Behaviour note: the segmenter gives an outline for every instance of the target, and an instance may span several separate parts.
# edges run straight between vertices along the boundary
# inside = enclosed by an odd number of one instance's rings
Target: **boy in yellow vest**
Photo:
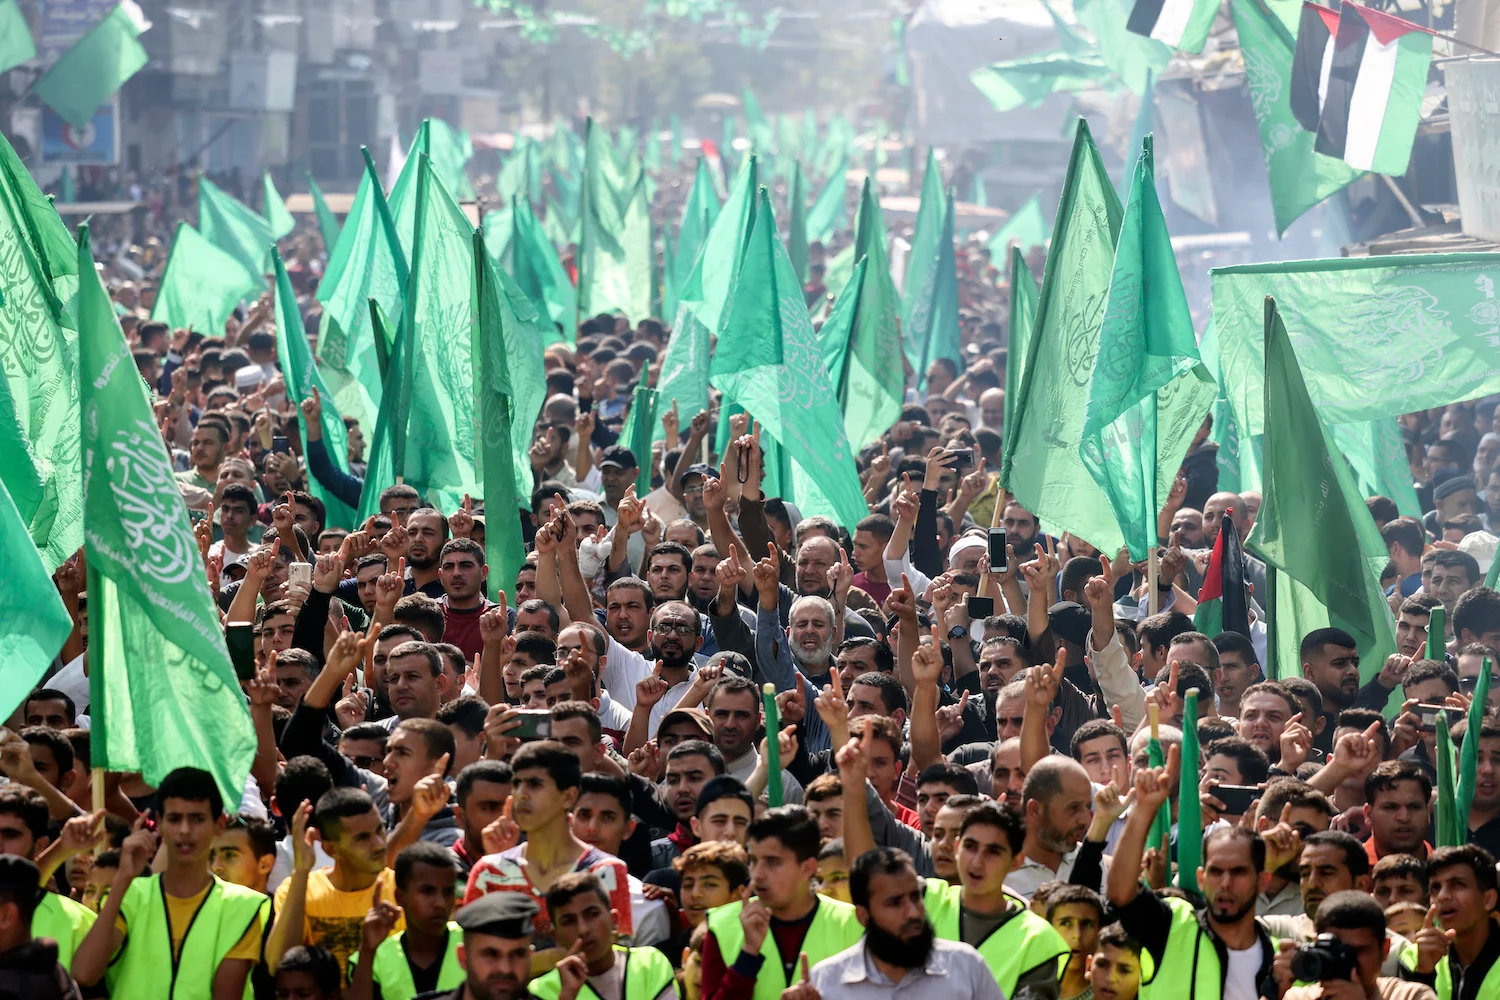
[[[1067,944],[1052,926],[1004,888],[1006,877],[1017,867],[1025,837],[1025,822],[1017,810],[989,800],[967,808],[959,824],[955,857],[960,884],[953,885],[940,878],[926,878],[925,896],[928,914],[939,939],[961,941],[977,949],[988,964],[1004,996],[1026,996],[1055,1000],[1059,995],[1058,972],[1059,958],[1070,953]],[[846,852],[857,857],[873,847],[873,836],[864,804],[868,763],[865,742],[851,741],[836,754],[843,789]],[[938,825],[951,821],[944,815],[962,807],[957,798],[950,798],[936,818]]]
[[[1495,915],[1500,898],[1494,857],[1475,844],[1435,849],[1426,861],[1431,905],[1422,927],[1402,957],[1400,978],[1433,986],[1439,1000],[1500,997],[1500,923]]]
[[[817,823],[801,805],[772,808],[750,824],[747,833],[751,883],[743,900],[710,911],[708,918],[709,934],[703,946],[702,995],[705,1000],[779,1000],[782,991],[806,976],[797,959],[802,953],[812,965],[853,945],[865,933],[852,905],[815,894],[812,887],[821,840]]]
[[[169,773],[157,787],[158,832],[149,831],[140,818],[122,846],[120,866],[98,918],[74,956],[73,974],[82,986],[92,986],[108,975],[110,995],[121,997],[158,997],[167,1000],[220,1000],[240,997],[261,949],[261,922],[267,898],[264,894],[219,880],[209,868],[214,839],[226,826],[222,797],[213,776],[204,770],[183,767]],[[139,877],[158,850],[158,833],[165,850],[165,870],[147,877]]]
[[[426,992],[448,990],[462,984],[466,976],[456,957],[462,934],[451,919],[456,904],[458,864],[453,853],[435,842],[422,841],[402,849],[395,862],[395,904],[376,897],[362,927],[361,952],[350,956],[350,987],[346,1000],[407,1000]],[[390,934],[398,918],[404,915],[406,929],[399,934]],[[361,954],[374,958],[361,961]]]
[[[66,824],[59,843],[49,846],[48,836],[49,813],[47,803],[40,794],[16,783],[0,789],[0,853],[17,855],[40,864],[44,883],[50,883],[49,876],[66,861],[89,848],[102,837],[102,815],[76,817]],[[74,954],[95,921],[95,915],[87,906],[49,890],[42,897],[31,919],[32,937],[54,939],[57,943],[59,964],[70,970]],[[44,850],[48,857],[44,860],[39,859]]]
[[[676,982],[670,961],[655,947],[628,948],[615,945],[616,914],[598,876],[590,872],[574,872],[560,878],[547,893],[546,902],[559,947],[569,951],[556,968],[529,983],[531,994],[543,1000],[605,1000],[676,1000]]]

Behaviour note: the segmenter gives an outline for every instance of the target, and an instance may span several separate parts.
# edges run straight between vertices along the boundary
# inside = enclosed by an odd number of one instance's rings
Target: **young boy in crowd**
[[[1089,963],[1089,978],[1095,1000],[1137,1000],[1141,980],[1141,945],[1118,923],[1112,923],[1099,932],[1097,944]]]
[[[394,864],[395,902],[377,897],[365,918],[361,931],[361,951],[350,956],[349,1000],[409,1000],[421,994],[452,989],[464,982],[465,977],[456,955],[462,934],[451,920],[457,900],[458,862],[451,851],[432,842],[422,841],[402,849]],[[404,919],[405,931],[390,933],[398,917]],[[361,954],[372,957],[361,962]]]

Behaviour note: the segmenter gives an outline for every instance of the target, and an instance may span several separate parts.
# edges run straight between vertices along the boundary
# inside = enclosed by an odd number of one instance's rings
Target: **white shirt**
[[[601,675],[601,685],[618,705],[632,712],[636,703],[636,684],[653,673],[656,665],[638,652],[630,650],[609,636],[605,665]],[[664,716],[674,709],[691,685],[696,669],[696,661],[686,680],[673,684],[651,710],[648,726],[648,738],[653,738]]]
[[[1227,949],[1228,965],[1224,983],[1223,1000],[1258,1000],[1259,995],[1256,986],[1256,978],[1262,962],[1262,951],[1258,942],[1247,949],[1241,950]]]
[[[631,904],[633,933],[631,940],[632,946],[641,947],[653,945],[670,937],[670,924],[665,905],[661,900],[646,899],[641,880],[633,875],[627,875]]]
[[[83,663],[84,655],[80,654],[63,667],[46,682],[46,686],[63,692],[73,700],[77,713],[85,713],[89,707],[90,697],[90,687],[89,678],[84,674]]]

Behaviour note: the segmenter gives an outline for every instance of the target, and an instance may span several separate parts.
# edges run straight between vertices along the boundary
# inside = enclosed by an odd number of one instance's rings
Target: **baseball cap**
[[[611,466],[623,469],[630,469],[639,468],[638,463],[632,451],[627,447],[620,445],[613,445],[604,449],[598,464],[601,469],[607,466]]]
[[[682,475],[680,479],[680,484],[684,484],[690,476],[698,476],[705,479],[710,478],[718,479],[718,471],[711,466],[703,463],[695,463],[687,468]]]

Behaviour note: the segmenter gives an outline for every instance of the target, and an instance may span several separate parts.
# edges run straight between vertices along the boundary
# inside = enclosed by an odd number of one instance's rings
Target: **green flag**
[[[962,340],[958,314],[958,294],[954,239],[955,206],[952,193],[943,190],[936,162],[929,149],[928,168],[907,268],[902,305],[902,326],[905,355],[913,370],[919,390],[925,389],[927,368],[935,359],[946,358],[962,369]]]
[[[238,259],[244,267],[257,278],[256,293],[267,288],[264,276],[269,269],[268,253],[275,241],[265,219],[218,187],[204,174],[200,174],[198,207],[200,232],[206,240]]]
[[[719,215],[721,206],[706,160],[700,156],[690,192],[682,212],[674,258],[677,287],[680,291],[685,288],[702,246]]]
[[[396,237],[395,226],[372,162],[366,157],[366,168],[315,297],[323,306],[317,359],[338,412],[357,421],[367,442],[373,442],[376,422],[384,391],[384,376],[368,303],[374,298],[388,314],[401,315],[408,276],[407,260]]]
[[[805,516],[825,515],[850,528],[868,512],[833,390],[818,354],[818,345],[797,280],[778,236],[766,189],[761,189],[754,213],[753,226],[711,363],[710,381],[729,401],[744,407],[779,444],[790,461],[794,496]]]
[[[424,119],[415,134],[400,172],[390,186],[387,201],[389,211],[401,246],[408,260],[412,260],[416,209],[416,193],[419,162],[417,153],[430,154],[432,126],[430,119]],[[367,168],[372,168],[372,161],[367,157]]]
[[[808,241],[827,244],[844,225],[847,190],[847,159],[842,157],[828,175],[824,188],[817,197],[807,215],[806,232]]]
[[[423,155],[418,175],[413,253],[404,320],[405,358],[411,380],[411,402],[404,426],[395,427],[396,473],[441,511],[458,509],[465,494],[477,495],[481,492],[476,470],[474,395],[470,338],[460,335],[472,324],[472,227]]]
[[[261,278],[249,270],[238,258],[214,245],[185,222],[178,222],[151,315],[152,320],[161,321],[174,328],[191,328],[208,337],[224,337],[226,321],[239,303],[255,294]]]
[[[907,260],[901,302],[901,324],[906,358],[913,368],[919,392],[925,385],[925,367],[922,363],[927,338],[931,332],[932,295],[937,283],[937,273],[941,258],[940,245],[946,220],[947,204],[941,173],[933,147],[929,147],[917,215]]]
[[[1283,8],[1279,13],[1254,0],[1229,0],[1246,70],[1246,81],[1257,122],[1267,170],[1274,218],[1279,236],[1298,218],[1363,174],[1341,160],[1315,152],[1317,135],[1302,128],[1290,108],[1296,33],[1302,5],[1283,1],[1270,6]]]
[[[731,289],[740,269],[754,214],[758,172],[757,157],[747,157],[729,197],[710,228],[682,290],[674,331],[662,358],[656,389],[664,407],[675,401],[684,420],[708,408],[708,397],[711,335],[718,333]],[[660,440],[665,435],[659,424],[653,424],[652,440]],[[728,420],[720,417],[720,435],[727,440]]]
[[[507,261],[515,231],[514,212],[511,204],[507,203],[503,208],[487,211],[481,218],[481,228],[485,237],[487,251],[493,260],[502,264]]]
[[[275,279],[277,356],[283,372],[289,401],[299,406],[316,391],[321,399],[321,423],[323,443],[330,460],[339,470],[348,473],[348,434],[333,393],[323,379],[309,346],[296,296],[278,252],[272,251]],[[326,526],[353,530],[356,526],[356,513],[322,486],[316,477],[308,477],[309,492],[323,502],[326,508]],[[308,453],[305,420],[298,419],[303,454]]]
[[[743,110],[749,136],[753,145],[753,150],[757,155],[768,156],[774,152],[773,132],[756,96],[749,86],[743,88]]]
[[[1320,415],[1331,428],[1413,412],[1500,391],[1500,254],[1443,254],[1294,261],[1220,268],[1212,272],[1214,330],[1223,373],[1220,381],[1242,437],[1253,441],[1263,432],[1263,352],[1263,297],[1274,296],[1300,360],[1307,389]],[[1240,448],[1241,490],[1259,490],[1260,475],[1253,448]],[[1341,429],[1333,431],[1337,442],[1345,440]]]
[[[496,179],[496,189],[501,199],[506,202],[517,196],[529,197],[529,161],[533,155],[533,140],[521,136],[515,147],[502,165]]]
[[[1202,863],[1203,822],[1199,794],[1201,756],[1196,725],[1184,725],[1182,729],[1182,740],[1180,758],[1177,835],[1177,875],[1175,883],[1179,889],[1195,892],[1199,891],[1196,872]],[[1198,716],[1199,689],[1193,687],[1184,696],[1183,718],[1196,720]],[[1170,820],[1170,803],[1165,811]]]
[[[547,238],[528,201],[518,197],[512,201],[511,218],[513,234],[509,244],[510,273],[515,282],[530,300],[543,320],[541,327],[543,347],[560,342],[571,345],[577,341],[575,321],[577,313],[576,291],[552,244]]]
[[[512,342],[537,342],[535,328],[519,329],[530,324],[515,312],[519,305],[533,322],[539,317],[524,294],[496,268],[485,251],[482,234],[476,232],[472,239],[474,293],[471,353],[475,360],[473,394],[479,421],[474,431],[479,443],[480,476],[487,513],[491,514],[486,535],[486,560],[490,568],[491,590],[510,586],[525,560],[525,546],[519,528],[518,511],[529,504],[532,473],[524,458],[519,466],[514,445],[516,421],[527,419],[516,407],[515,384],[507,360]],[[529,438],[531,420],[521,426]]]
[[[1004,392],[1004,422],[1002,430],[1006,432],[1012,426],[1015,409],[1020,397],[1020,388],[1026,369],[1032,342],[1031,338],[1040,291],[1019,246],[1012,246],[1010,250],[1010,284],[1009,337]]]
[[[367,304],[372,335],[387,359],[385,387],[370,442],[357,519],[362,523],[379,512],[379,497],[382,491],[397,482],[396,441],[399,429],[404,444],[405,419],[410,407],[410,381],[405,349],[406,328],[395,329],[378,301],[371,299]]]
[[[306,177],[318,224],[325,246],[325,251],[331,259],[339,240],[340,226],[337,218],[328,205],[324,196],[310,171],[306,171]]]
[[[54,63],[32,88],[35,95],[78,130],[87,127],[100,107],[128,80],[147,64],[149,57],[137,37],[151,26],[134,0],[122,0]]]
[[[1345,463],[1327,433],[1306,388],[1300,368],[1273,298],[1265,301],[1266,359],[1264,401],[1267,418],[1263,442],[1263,502],[1246,547],[1278,570],[1279,581],[1292,581],[1302,589],[1284,591],[1294,601],[1296,636],[1278,622],[1278,670],[1295,672],[1298,643],[1310,629],[1331,625],[1348,631],[1358,641],[1363,681],[1377,673],[1394,647],[1391,615],[1377,580],[1389,556]],[[1280,613],[1284,590],[1276,591]]]
[[[1458,762],[1455,797],[1455,846],[1469,841],[1469,818],[1476,787],[1479,747],[1482,724],[1485,718],[1493,661],[1486,656],[1483,661],[1471,703],[1466,714],[1466,726]]]
[[[0,0],[0,74],[36,57],[35,45],[25,17],[16,0]]]
[[[430,122],[430,142],[428,153],[432,159],[432,165],[446,188],[455,200],[472,200],[476,195],[467,175],[465,168],[473,152],[472,141],[467,131],[456,129],[440,118],[432,118]]]
[[[581,239],[578,251],[578,315],[587,316],[620,310],[634,322],[649,315],[651,245],[649,215],[641,174],[629,178],[619,167],[605,131],[589,120],[581,216]]]
[[[1173,57],[1172,49],[1160,41],[1130,32],[1126,25],[1133,5],[1132,0],[1075,0],[1074,12],[1079,21],[1094,37],[1098,56],[1134,94],[1142,95],[1147,92],[1149,77],[1153,74],[1159,77]]]
[[[74,326],[63,301],[77,286],[77,256],[64,264],[59,249],[68,238],[64,224],[22,166],[8,142],[0,137],[0,292],[0,365],[7,383],[0,424],[1,476],[51,574],[83,544],[83,503],[76,356],[70,331]]]
[[[972,71],[969,79],[997,112],[1008,112],[1024,106],[1039,108],[1053,93],[1089,90],[1117,91],[1120,78],[1098,53],[1075,54],[1056,50],[988,64]]]
[[[1348,424],[1333,425],[1328,428],[1337,447],[1349,463],[1361,495],[1368,499],[1377,495],[1388,497],[1395,502],[1400,513],[1421,519],[1422,511],[1413,483],[1401,427],[1395,416]]]
[[[86,540],[89,580],[91,755],[95,769],[141,773],[146,784],[156,785],[174,768],[191,765],[212,772],[226,802],[239,802],[256,748],[256,737],[226,647],[195,540],[150,403],[90,254],[88,226],[79,226],[78,347],[88,530]]]
[[[1012,215],[989,240],[988,246],[992,259],[1004,254],[1013,241],[1023,254],[1035,247],[1045,245],[1048,237],[1048,229],[1042,210],[1040,194],[1037,193]]]
[[[808,274],[808,247],[806,219],[806,183],[800,160],[794,160],[792,178],[788,195],[788,227],[787,248],[795,273],[802,284],[806,285]]]
[[[1140,96],[1141,103],[1130,136],[1127,154],[1116,189],[1122,201],[1128,198],[1134,175],[1129,155],[1133,151],[1141,149],[1144,141],[1153,132],[1156,74],[1148,72],[1145,92]]]
[[[644,497],[651,489],[651,447],[653,434],[657,426],[656,417],[658,395],[642,378],[633,391],[631,403],[622,426],[619,441],[629,448],[636,459],[638,467],[637,486],[637,497]]]
[[[1162,855],[1170,859],[1171,801],[1164,801],[1160,806],[1154,818],[1146,844],[1147,848],[1154,848]],[[1166,754],[1162,745],[1156,736],[1149,736],[1148,741],[1148,765],[1153,768],[1165,767],[1166,762]],[[1170,871],[1170,860],[1166,863]]]
[[[1079,536],[1105,552],[1117,552],[1125,543],[1109,501],[1083,463],[1080,454],[1088,389],[1099,347],[1099,334],[1121,220],[1121,208],[1084,119],[1080,118],[1050,245],[1024,374],[1012,420],[1007,428],[1000,481],[1026,509],[1053,526]]]
[[[276,188],[269,172],[264,172],[262,180],[263,188],[262,215],[274,240],[278,241],[291,233],[295,228],[295,221]]]
[[[72,621],[31,538],[27,527],[4,485],[0,482],[0,553],[7,571],[0,580],[0,717],[8,717],[41,679],[71,633]]]
[[[1458,814],[1455,790],[1454,761],[1454,751],[1445,712],[1440,712],[1436,721],[1436,739],[1435,752],[1437,804],[1435,815],[1436,848],[1458,846],[1467,842],[1467,814]]]
[[[1148,135],[1134,170],[1098,337],[1098,353],[1088,390],[1081,447],[1082,463],[1108,499],[1133,561],[1142,562],[1157,543],[1156,520],[1193,438],[1218,391],[1199,358],[1191,316],[1155,187],[1152,141]]]
[[[820,350],[836,392],[850,446],[856,453],[880,437],[899,419],[905,390],[904,370],[892,361],[901,352],[898,307],[888,276],[883,280],[869,268],[869,257],[862,257],[856,264],[852,277],[838,298],[819,333]]]

